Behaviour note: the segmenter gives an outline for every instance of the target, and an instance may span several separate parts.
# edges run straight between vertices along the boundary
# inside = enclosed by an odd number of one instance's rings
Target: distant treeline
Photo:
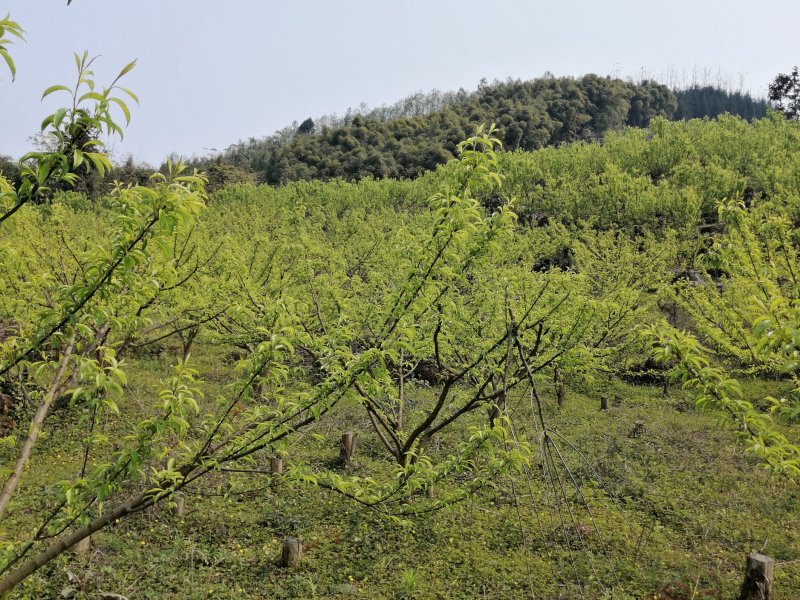
[[[378,178],[412,179],[447,162],[455,155],[457,143],[471,135],[479,123],[495,123],[505,150],[531,150],[578,141],[600,141],[606,132],[620,130],[625,126],[646,127],[653,118],[684,119],[717,116],[726,112],[750,120],[766,115],[767,101],[712,86],[697,86],[675,91],[653,81],[634,82],[588,74],[580,78],[545,77],[528,81],[481,82],[475,91],[415,93],[395,103],[370,110],[364,105],[343,115],[330,115],[295,123],[267,137],[234,144],[216,156],[194,159],[190,162],[207,173],[211,192],[230,183],[255,182],[283,184],[291,181]],[[145,183],[151,170],[129,159],[109,176],[127,183]],[[95,197],[109,190],[110,179],[103,180],[95,171],[79,179],[74,190]],[[0,156],[0,171],[13,180],[17,176],[15,163]]]
[[[727,113],[743,118],[749,121],[765,116],[769,105],[765,99],[754,99],[750,94],[737,91],[732,92],[711,86],[695,86],[685,89],[675,91],[677,99],[677,108],[673,116],[675,120],[707,117],[712,118]]]
[[[212,171],[220,180],[234,179],[246,173],[263,183],[280,184],[302,180],[361,179],[368,176],[379,178],[413,178],[446,162],[454,156],[457,143],[470,135],[478,123],[495,123],[505,150],[529,150],[571,142],[600,140],[608,130],[620,130],[623,126],[646,127],[655,116],[675,119],[717,116],[726,112],[751,120],[766,114],[766,102],[737,92],[730,92],[712,87],[695,87],[675,92],[654,81],[633,82],[587,74],[580,78],[546,77],[529,81],[512,80],[488,84],[483,80],[476,91],[417,93],[394,104],[369,111],[364,106],[341,117],[334,115],[314,120],[310,118],[267,137],[234,144],[214,158],[201,159],[197,165]]]

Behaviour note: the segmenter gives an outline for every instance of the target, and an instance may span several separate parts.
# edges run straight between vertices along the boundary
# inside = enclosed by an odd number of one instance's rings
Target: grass
[[[387,519],[330,491],[296,485],[272,485],[262,476],[215,476],[190,489],[183,519],[158,506],[94,535],[88,554],[68,553],[33,576],[15,598],[101,598],[103,593],[118,593],[129,599],[280,598],[440,599],[475,598],[642,598],[666,600],[735,597],[747,553],[756,549],[776,558],[775,599],[800,597],[800,528],[796,528],[800,488],[769,476],[752,463],[714,416],[699,414],[678,391],[666,399],[660,389],[614,383],[605,392],[614,398],[608,411],[600,411],[597,393],[572,389],[561,412],[546,393],[546,420],[556,432],[551,454],[536,458],[527,473],[498,480],[494,489],[486,489],[453,507],[403,522]],[[47,438],[41,441],[4,528],[14,533],[28,530],[58,481],[75,473],[81,459],[73,452],[81,433],[74,426],[74,409],[62,408],[50,417]],[[287,462],[301,460],[319,468],[334,462],[339,436],[346,428],[359,431],[356,475],[387,471],[388,460],[358,407],[350,407],[314,426],[321,438],[305,435],[287,449]],[[126,403],[119,419],[104,424],[110,441],[145,412],[159,381],[167,376],[167,358],[133,360]],[[215,348],[202,345],[194,360],[206,377],[204,389],[208,403],[223,389],[231,368]],[[297,569],[278,567],[282,539],[295,535],[305,542],[305,559]],[[517,435],[536,441],[527,398],[520,398],[511,409]],[[745,388],[759,395],[770,388],[770,382],[750,382]],[[645,429],[637,438],[630,435],[637,420]],[[450,438],[442,436],[442,452],[446,452]],[[12,454],[5,448],[0,459],[7,462]]]

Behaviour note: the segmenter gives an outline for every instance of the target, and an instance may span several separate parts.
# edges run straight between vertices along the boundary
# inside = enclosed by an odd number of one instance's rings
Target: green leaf
[[[65,117],[67,112],[67,108],[60,108],[54,113],[53,118],[53,124],[55,128],[59,128]]]
[[[87,100],[94,100],[100,103],[105,103],[107,100],[107,98],[101,94],[96,92],[91,91],[87,92],[78,98],[77,103],[79,104]]]
[[[91,161],[102,176],[104,176],[106,171],[111,171],[113,168],[113,166],[109,159],[104,154],[96,153],[85,153],[86,158],[87,158]]]
[[[41,97],[41,100],[53,93],[57,91],[64,91],[69,93],[71,91],[67,86],[63,85],[54,85],[47,88],[43,93]]]
[[[127,64],[121,71],[117,77],[117,80],[121,79],[121,78],[133,69],[136,65],[136,59],[134,59],[134,60]]]
[[[121,86],[117,86],[117,88],[129,96],[137,105],[139,104],[139,100],[137,95],[132,91],[127,88]]]
[[[108,100],[118,105],[122,111],[125,117],[126,124],[129,124],[131,119],[131,115],[129,110],[126,104],[120,99],[115,97],[112,97]]]
[[[12,77],[12,81],[15,79],[16,71],[15,65],[12,59],[4,47],[0,47],[0,55],[5,61],[11,73]]]

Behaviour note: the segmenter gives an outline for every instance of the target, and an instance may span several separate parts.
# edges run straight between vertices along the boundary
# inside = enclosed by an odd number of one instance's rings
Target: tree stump
[[[270,462],[271,484],[275,486],[279,485],[281,481],[284,468],[282,458],[275,456],[271,458]]]
[[[600,410],[603,411],[607,411],[608,409],[608,397],[606,396],[601,396],[600,403]]]
[[[88,536],[79,541],[74,547],[75,553],[79,555],[85,555],[89,554],[91,547],[91,538],[92,537]]]
[[[175,517],[180,518],[184,518],[185,514],[186,506],[185,497],[181,495],[174,497],[174,505],[172,508],[172,512]]]
[[[739,600],[770,600],[774,569],[774,559],[765,555],[758,553],[754,553],[748,556],[746,569],[745,578],[740,589]]]
[[[303,553],[303,544],[298,538],[290,537],[283,542],[282,549],[282,553],[280,562],[281,566],[288,568],[294,567],[299,565],[302,559]]]
[[[352,464],[352,458],[354,453],[356,441],[356,434],[351,431],[347,431],[342,436],[340,446],[340,458],[343,464],[348,465]]]

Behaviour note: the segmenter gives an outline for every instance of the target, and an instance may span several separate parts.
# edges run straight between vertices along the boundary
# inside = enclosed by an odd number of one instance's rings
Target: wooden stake
[[[771,596],[774,568],[774,559],[765,555],[758,553],[754,553],[748,556],[747,562],[745,578],[740,589],[739,600],[770,600]]]
[[[288,568],[298,566],[302,560],[303,552],[303,544],[298,538],[290,537],[283,542],[281,559],[280,562],[281,566]]]
[[[354,453],[356,440],[356,434],[351,431],[347,431],[342,435],[340,447],[340,458],[343,463],[350,464]]]

